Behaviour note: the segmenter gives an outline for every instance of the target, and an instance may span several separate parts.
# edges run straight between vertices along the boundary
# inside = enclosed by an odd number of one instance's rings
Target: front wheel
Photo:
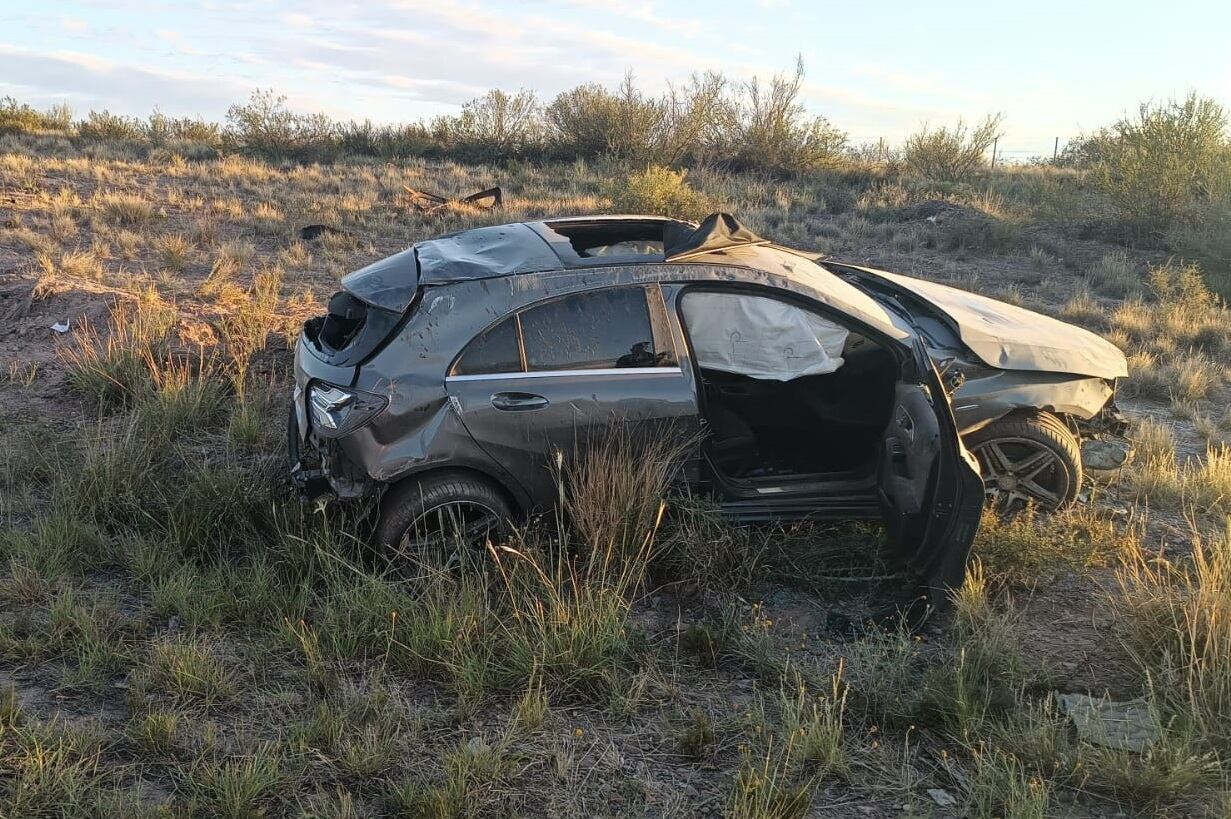
[[[1058,417],[1045,412],[1015,414],[999,419],[967,436],[964,443],[980,462],[987,495],[1002,511],[1013,512],[1029,505],[1048,511],[1058,510],[1072,503],[1077,497],[1082,481],[1081,448],[1076,438]]]
[[[404,570],[445,568],[458,564],[470,553],[479,553],[489,540],[497,540],[507,532],[512,510],[502,491],[486,479],[464,472],[443,472],[407,479],[390,489],[381,500],[380,515],[374,534],[377,548],[396,566]]]

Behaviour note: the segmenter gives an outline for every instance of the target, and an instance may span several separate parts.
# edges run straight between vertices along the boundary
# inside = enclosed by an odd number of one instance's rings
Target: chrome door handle
[[[540,409],[549,406],[549,401],[545,397],[534,394],[519,392],[500,392],[492,395],[491,403],[494,408],[504,411],[520,411]]]

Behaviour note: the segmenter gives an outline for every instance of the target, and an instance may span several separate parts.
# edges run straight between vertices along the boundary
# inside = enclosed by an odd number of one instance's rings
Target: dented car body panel
[[[1127,359],[1117,347],[1088,331],[1028,310],[939,284],[861,266],[822,260],[821,265],[901,309],[918,329],[931,355],[943,372],[952,395],[954,411],[962,435],[968,435],[1014,412],[1048,412],[1060,417],[1077,430],[1120,431],[1124,425],[1114,402],[1117,379],[1127,375]]]
[[[995,370],[985,375],[965,379],[952,393],[954,412],[963,435],[974,432],[990,423],[1015,411],[1043,411],[1088,422],[1106,410],[1114,395],[1114,382],[1095,377],[1075,377],[1068,374],[1004,370]]]

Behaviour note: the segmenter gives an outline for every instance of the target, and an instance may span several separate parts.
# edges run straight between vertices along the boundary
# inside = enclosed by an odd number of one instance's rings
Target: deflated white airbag
[[[832,373],[844,364],[842,354],[849,330],[817,314],[776,299],[749,295],[706,292],[694,292],[684,295],[682,309],[696,362],[701,367],[767,380],[788,381],[802,376]]]

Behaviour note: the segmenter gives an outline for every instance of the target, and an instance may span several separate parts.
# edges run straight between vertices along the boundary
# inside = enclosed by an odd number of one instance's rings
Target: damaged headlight
[[[307,404],[313,426],[319,434],[329,437],[334,437],[350,431],[367,422],[384,408],[387,402],[384,398],[366,393],[316,382],[309,387]]]

